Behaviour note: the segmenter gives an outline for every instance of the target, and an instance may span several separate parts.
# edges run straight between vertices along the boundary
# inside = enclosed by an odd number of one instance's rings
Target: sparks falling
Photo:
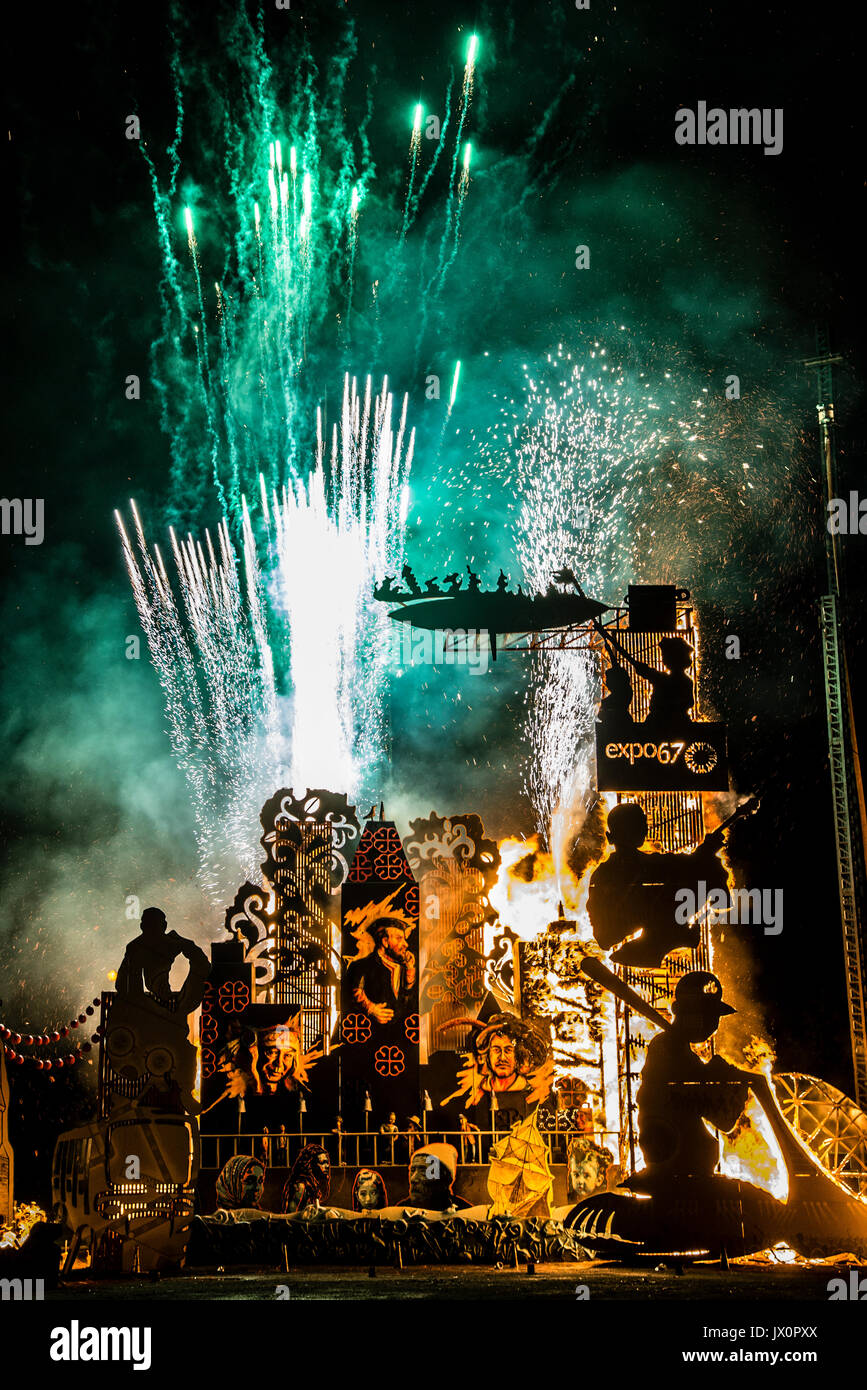
[[[468,141],[465,147],[463,163],[459,189],[459,199],[464,200],[469,184],[469,176],[472,146]]]
[[[132,504],[134,543],[118,514],[116,518],[138,613],[163,692],[173,753],[188,783],[195,815],[202,887],[215,904],[223,903],[239,875],[255,878],[260,854],[255,829],[259,808],[276,785],[336,785],[355,795],[373,795],[385,744],[384,691],[388,618],[368,601],[375,580],[402,563],[404,499],[414,448],[414,434],[407,430],[407,397],[398,413],[386,380],[375,399],[369,377],[362,392],[346,378],[340,419],[327,446],[318,417],[316,463],[309,477],[270,491],[261,477],[256,524],[243,497],[240,541],[234,544],[226,517],[220,522],[215,544],[207,531],[203,542],[170,534],[175,579],[171,580],[159,548],[148,544],[137,508]]]
[[[443,510],[441,542],[447,555],[502,553],[492,499],[506,494],[505,512],[523,579],[543,592],[562,563],[570,564],[588,592],[606,602],[617,603],[629,582],[700,584],[706,595],[735,566],[750,573],[766,569],[770,555],[792,552],[791,517],[805,516],[798,536],[806,536],[805,498],[795,460],[801,442],[799,432],[766,383],[751,399],[728,401],[722,391],[697,382],[671,349],[660,366],[629,366],[625,324],[606,343],[594,338],[580,354],[560,347],[535,369],[525,367],[523,396],[504,400],[499,421],[474,439],[469,457],[443,478],[443,486],[460,494],[464,523],[456,536],[456,518],[448,499]],[[588,652],[536,652],[528,685],[524,733],[528,752],[525,781],[541,835],[552,848],[559,869],[592,794],[593,768],[592,734],[599,691],[596,671]]]
[[[369,377],[362,397],[346,378],[339,426],[334,426],[329,453],[318,416],[316,467],[308,479],[288,485],[272,498],[274,541],[273,602],[285,621],[289,637],[292,700],[291,779],[294,785],[321,784],[345,788],[352,794],[375,794],[369,779],[380,763],[385,745],[384,684],[390,623],[382,608],[369,602],[374,583],[388,571],[401,568],[403,556],[403,500],[414,452],[414,432],[407,433],[407,396],[395,422],[393,398],[386,380],[374,401]]]
[[[131,503],[134,531],[134,545],[118,513],[116,519],[138,614],[162,689],[173,754],[188,783],[195,820],[202,888],[215,903],[240,866],[245,874],[255,870],[256,853],[244,821],[256,812],[280,762],[274,663],[265,632],[262,581],[254,546],[245,545],[244,586],[239,578],[238,557],[225,519],[218,529],[216,549],[208,532],[203,545],[191,536],[181,540],[169,532],[179,600],[158,547],[149,548],[136,504]]]

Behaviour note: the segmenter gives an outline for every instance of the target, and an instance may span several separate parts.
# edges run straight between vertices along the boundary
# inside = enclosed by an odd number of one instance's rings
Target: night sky
[[[323,307],[306,369],[304,402],[334,402],[344,372],[389,374],[419,429],[406,554],[422,576],[472,558],[490,579],[513,562],[511,481],[502,467],[470,495],[460,521],[448,520],[483,439],[531,366],[562,343],[578,352],[619,332],[629,368],[672,369],[682,396],[739,373],[749,404],[729,447],[744,450],[753,428],[775,455],[752,512],[737,521],[707,480],[696,480],[678,517],[657,493],[647,499],[660,528],[656,560],[635,552],[634,574],[613,574],[603,596],[616,600],[628,579],[675,579],[692,590],[703,626],[705,699],[728,722],[735,786],[769,785],[762,811],[739,831],[736,848],[745,881],[785,889],[785,930],[779,938],[750,935],[754,995],[763,998],[783,1069],[808,1071],[851,1091],[816,602],[825,585],[814,378],[799,367],[823,321],[847,362],[836,378],[843,493],[863,479],[862,343],[856,311],[863,288],[863,183],[851,149],[864,79],[855,69],[849,8],[833,2],[801,19],[788,5],[639,3],[453,5],[320,4],[294,0],[290,11],[262,10],[278,98],[289,103],[306,44],[326,85],[345,61],[341,109],[350,142],[366,141],[376,173],[359,225],[354,338],[340,337],[334,308]],[[2,816],[9,848],[0,909],[0,990],[7,1022],[39,1028],[69,1015],[103,987],[134,927],[123,915],[128,894],[164,905],[172,926],[205,942],[218,936],[222,918],[198,891],[188,791],[169,751],[159,687],[149,662],[125,660],[125,638],[139,630],[111,514],[134,496],[158,540],[171,520],[199,531],[219,520],[218,498],[200,469],[179,485],[151,376],[161,270],[147,166],[123,125],[136,112],[153,158],[162,161],[174,124],[169,7],[165,6],[19,7],[8,30],[3,135],[5,497],[44,497],[46,534],[40,547],[3,537]],[[391,692],[392,769],[381,788],[404,830],[409,815],[478,809],[495,835],[533,831],[517,746],[525,671],[514,657],[481,684],[451,670]],[[457,260],[420,336],[421,301],[410,285],[386,322],[375,324],[368,291],[400,219],[412,105],[441,112],[450,76],[459,91],[466,40],[475,31],[481,44],[468,132],[474,159]],[[206,207],[222,176],[217,150],[226,110],[242,121],[252,77],[234,36],[231,6],[187,6],[175,27],[186,110],[178,194]],[[774,158],[753,147],[680,148],[673,139],[676,108],[698,104],[784,108],[784,151]],[[856,711],[864,688],[863,537],[844,541]],[[424,263],[447,191],[443,170],[431,182],[408,242]],[[443,402],[425,401],[426,374],[448,375],[460,357],[463,383],[446,433]],[[203,215],[200,252],[210,282],[218,272],[220,228]],[[724,636],[740,634],[741,662],[723,660]],[[591,270],[575,271],[576,244],[591,246]],[[142,377],[141,401],[123,397],[128,374]],[[644,502],[623,517],[627,531]]]

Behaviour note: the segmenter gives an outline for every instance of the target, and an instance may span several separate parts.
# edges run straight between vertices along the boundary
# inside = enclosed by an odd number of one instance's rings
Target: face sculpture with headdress
[[[243,1155],[235,1155],[227,1161],[216,1180],[216,1195],[218,1206],[228,1210],[257,1207],[261,1199],[265,1183],[265,1169],[263,1164],[257,1159]]]
[[[444,1100],[443,1105],[460,1096],[466,1096],[466,1106],[477,1105],[486,1094],[505,1092],[525,1092],[528,1104],[539,1103],[550,1093],[553,1073],[547,1041],[526,1021],[514,1015],[503,1013],[493,1016],[485,1022],[466,1018],[451,1020],[440,1029],[471,1025],[475,1031],[471,1052],[463,1054],[463,1066],[458,1073],[459,1089]]]
[[[283,1190],[282,1209],[284,1213],[292,1213],[306,1217],[315,1215],[329,1195],[331,1171],[330,1159],[324,1146],[311,1142],[303,1147],[296,1160]]]

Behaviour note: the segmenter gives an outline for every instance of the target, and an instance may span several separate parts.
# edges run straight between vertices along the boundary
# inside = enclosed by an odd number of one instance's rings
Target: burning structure
[[[473,812],[416,818],[405,838],[374,804],[363,825],[343,791],[278,789],[261,808],[261,882],[245,881],[225,912],[225,938],[205,953],[170,930],[160,909],[147,908],[117,974],[117,990],[100,998],[98,1118],[59,1138],[53,1168],[55,1213],[71,1239],[67,1268],[85,1244],[94,1266],[110,1270],[161,1269],[182,1263],[192,1232],[194,1260],[223,1240],[207,1223],[252,1226],[267,1246],[271,1224],[316,1221],[319,1235],[298,1258],[367,1259],[365,1240],[340,1233],[362,1213],[401,1223],[407,1207],[438,1220],[553,1222],[557,1259],[583,1251],[633,1258],[728,1259],[784,1242],[800,1256],[867,1255],[867,1120],[855,1104],[817,1079],[788,1075],[772,1081],[769,1050],[756,1042],[748,1068],[734,1066],[714,1049],[717,1026],[731,1009],[723,997],[724,959],[711,928],[732,876],[721,856],[732,821],[756,808],[749,799],[708,831],[705,800],[728,790],[726,728],[701,716],[698,628],[689,594],[672,586],[632,587],[623,606],[588,605],[540,636],[595,658],[604,688],[596,720],[596,797],[567,867],[539,842],[493,841]],[[21,1065],[20,1047],[47,1045],[61,1033],[24,1037],[4,1029],[4,1057]],[[0,1127],[0,1196],[10,1205],[11,1156]],[[501,1243],[480,1243],[479,1258],[500,1258]],[[183,958],[188,974],[178,989],[168,977]],[[571,570],[559,570],[555,579],[582,594]],[[505,636],[502,651],[529,649]],[[453,1237],[474,1244],[469,1225]],[[388,1204],[407,1181],[409,1196]]]
[[[100,1116],[95,1125],[62,1136],[55,1158],[56,1206],[77,1242],[89,1232],[92,1261],[108,1268],[160,1267],[182,1260],[190,1230],[198,1231],[192,1254],[215,1249],[191,1216],[194,1186],[208,1221],[252,1224],[267,1245],[272,1222],[320,1221],[308,1258],[367,1259],[366,1246],[331,1229],[372,1209],[357,1198],[362,1173],[381,1220],[401,1219],[407,1204],[448,1220],[556,1221],[558,1258],[579,1249],[630,1258],[725,1259],[784,1243],[804,1257],[867,1252],[866,1121],[854,1103],[807,1077],[769,1078],[767,1049],[755,1049],[766,1070],[736,1068],[714,1051],[714,1034],[725,1012],[711,927],[718,895],[730,881],[720,856],[731,820],[755,808],[750,801],[705,834],[704,795],[727,787],[725,728],[700,717],[698,632],[688,593],[659,586],[630,590],[628,603],[561,634],[597,653],[606,690],[596,729],[599,802],[579,874],[559,872],[541,844],[490,840],[473,812],[416,819],[406,838],[373,806],[363,826],[342,792],[278,790],[262,807],[262,882],[245,882],[225,914],[226,941],[213,943],[210,962],[150,908],[118,974],[117,995],[104,995],[100,1031]],[[168,988],[168,970],[181,954],[189,963],[180,991]],[[387,1196],[408,1166],[410,1196],[394,1208]],[[198,1008],[198,1057],[187,1037],[187,1015]],[[154,1171],[128,1166],[146,1148],[158,1156]],[[679,914],[676,903],[694,882],[691,911]],[[301,1167],[313,1183],[296,1201]]]

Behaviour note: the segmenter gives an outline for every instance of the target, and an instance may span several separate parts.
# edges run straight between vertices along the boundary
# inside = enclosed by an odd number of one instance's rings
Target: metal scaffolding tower
[[[843,936],[855,1098],[861,1109],[867,1109],[867,1013],[865,1009],[865,988],[857,890],[858,867],[863,864],[864,803],[841,619],[842,576],[839,537],[826,526],[825,535],[828,592],[820,600],[820,621],[825,681],[830,770],[841,917]],[[826,505],[837,494],[832,366],[843,359],[830,353],[827,332],[817,334],[817,355],[803,364],[818,370],[819,399],[817,404],[822,471]],[[854,822],[852,812],[856,805],[860,814]]]

